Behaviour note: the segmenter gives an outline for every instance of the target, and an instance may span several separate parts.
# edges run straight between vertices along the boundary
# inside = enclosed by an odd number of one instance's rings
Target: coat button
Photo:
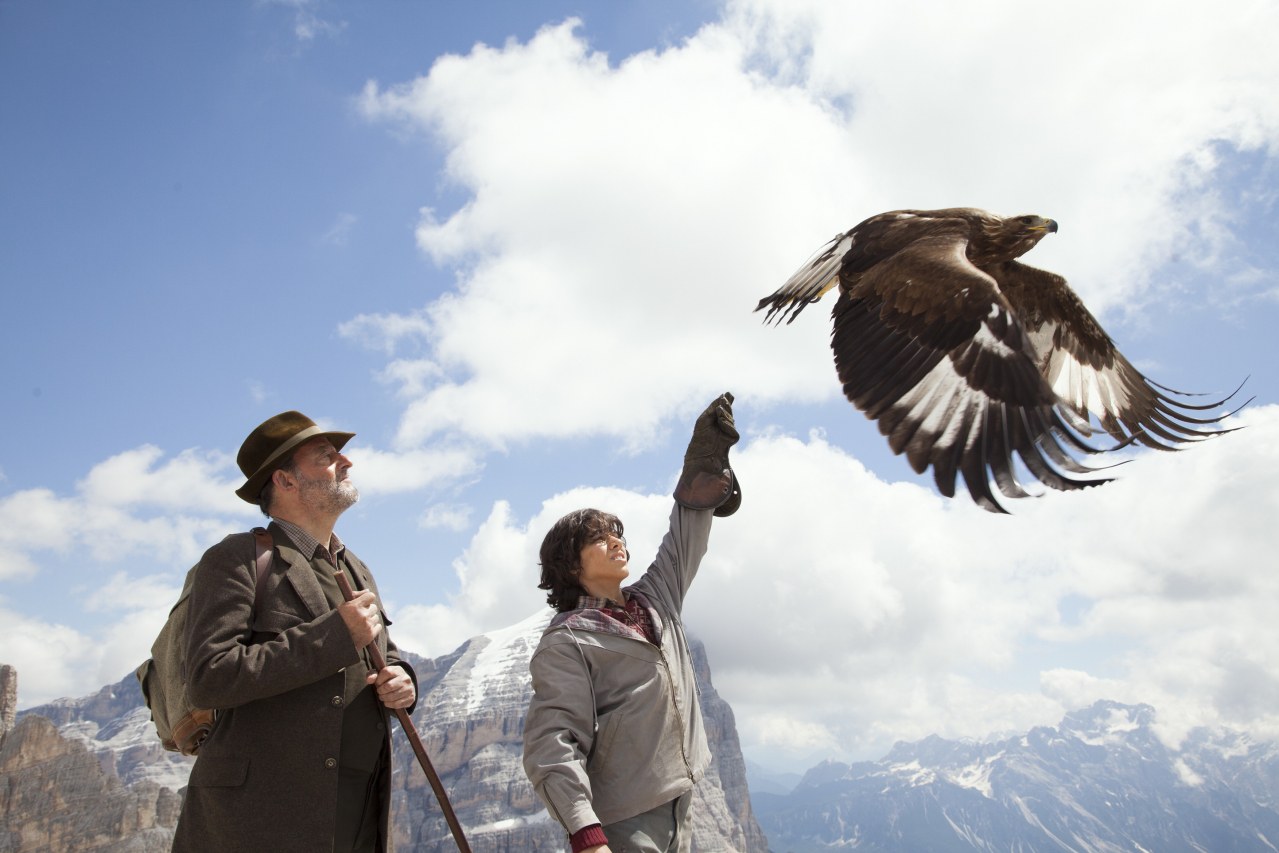
[[[327,769],[334,769],[337,765],[337,759],[330,757],[325,759],[324,764]]]
[[[336,707],[340,707],[343,703],[343,697],[339,695],[334,695],[330,701],[332,706]]]

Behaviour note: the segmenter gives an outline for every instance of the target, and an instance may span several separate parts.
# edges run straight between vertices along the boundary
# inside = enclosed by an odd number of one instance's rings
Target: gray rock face
[[[8,665],[0,665],[0,738],[9,733],[14,727],[16,719],[17,691],[17,674],[15,669]]]
[[[177,792],[184,787],[195,759],[164,750],[158,740],[136,678],[131,674],[115,684],[104,686],[94,694],[74,700],[63,699],[21,713],[21,717],[38,715],[52,722],[62,735],[80,741],[97,757],[104,771],[127,785],[148,781]]]
[[[103,770],[98,761],[80,742],[62,737],[52,723],[40,716],[26,716],[0,739],[0,850],[16,853],[71,850],[99,853],[158,853],[169,849],[181,801],[176,793],[147,780],[127,787]]]

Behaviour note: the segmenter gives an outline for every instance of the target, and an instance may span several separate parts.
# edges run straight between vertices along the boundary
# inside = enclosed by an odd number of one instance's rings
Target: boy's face
[[[602,587],[610,589],[618,585],[629,576],[627,551],[625,539],[609,532],[599,540],[583,547],[580,552],[581,571],[579,575],[579,582],[588,592],[595,594],[593,589]]]

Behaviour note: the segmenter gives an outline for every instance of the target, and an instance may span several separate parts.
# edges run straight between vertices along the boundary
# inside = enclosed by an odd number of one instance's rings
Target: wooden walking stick
[[[441,781],[430,761],[420,737],[406,710],[398,707],[394,712],[418,759],[426,775],[452,833],[460,853],[471,853],[471,848],[466,840],[461,826],[453,810]],[[354,598],[355,593],[344,571],[339,568],[334,575],[345,600],[349,601]],[[379,671],[386,666],[385,660],[375,642],[368,646],[373,665]]]

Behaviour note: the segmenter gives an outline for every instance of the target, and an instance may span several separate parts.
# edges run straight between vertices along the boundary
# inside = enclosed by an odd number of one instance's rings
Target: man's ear
[[[288,471],[282,468],[279,468],[272,472],[271,477],[272,482],[277,489],[288,489],[296,486],[296,481]]]

